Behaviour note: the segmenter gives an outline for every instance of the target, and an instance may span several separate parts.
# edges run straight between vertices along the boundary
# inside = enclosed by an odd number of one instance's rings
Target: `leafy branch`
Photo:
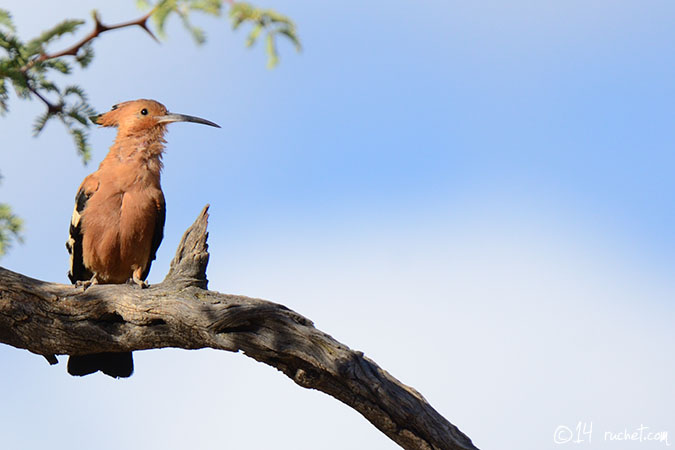
[[[146,14],[134,20],[111,25],[103,24],[96,10],[92,12],[94,26],[90,33],[73,45],[60,51],[48,52],[47,47],[65,35],[75,34],[85,22],[81,20],[64,20],[26,43],[18,38],[10,13],[0,8],[0,47],[6,52],[6,57],[0,57],[0,116],[8,112],[9,91],[7,85],[11,84],[20,99],[38,98],[46,107],[46,112],[37,117],[34,126],[34,134],[38,135],[51,119],[59,118],[73,138],[78,152],[86,164],[92,153],[87,141],[88,116],[94,114],[94,108],[89,104],[84,89],[76,85],[61,87],[50,77],[56,72],[65,75],[71,74],[73,62],[85,69],[94,59],[93,40],[105,32],[132,27],[139,27],[146,31],[153,39],[157,40],[147,23],[151,17],[160,36],[165,37],[166,20],[174,14],[178,16],[197,44],[203,44],[206,40],[206,34],[202,29],[193,25],[190,19],[191,12],[199,12],[218,17],[222,16],[224,3],[229,4],[230,11],[229,16],[234,30],[246,22],[253,25],[246,41],[247,48],[253,46],[260,35],[266,32],[266,46],[269,68],[275,67],[279,60],[276,41],[277,36],[283,36],[292,42],[297,51],[301,48],[295,25],[289,18],[274,11],[261,9],[246,3],[237,3],[224,0],[161,0],[153,5],[146,0],[138,0],[138,7],[150,9]]]

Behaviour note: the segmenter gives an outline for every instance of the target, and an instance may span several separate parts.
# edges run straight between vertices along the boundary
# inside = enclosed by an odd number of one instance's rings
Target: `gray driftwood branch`
[[[391,439],[405,449],[476,449],[470,439],[432,408],[418,392],[400,382],[359,351],[354,351],[314,327],[310,320],[282,305],[258,299],[229,295],[207,290],[206,268],[209,256],[207,249],[207,206],[183,236],[167,277],[162,283],[143,289],[128,285],[95,285],[85,291],[74,286],[41,281],[0,268],[0,342],[45,356],[50,363],[57,363],[55,355],[73,355],[108,351],[128,351],[173,347],[187,349],[210,348],[243,353],[280,370],[300,386],[319,390],[332,396],[355,409]]]

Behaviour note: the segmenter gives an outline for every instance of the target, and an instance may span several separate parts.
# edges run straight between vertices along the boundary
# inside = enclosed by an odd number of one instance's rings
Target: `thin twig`
[[[103,33],[112,30],[136,26],[140,27],[148,33],[155,41],[160,42],[148,27],[147,22],[150,17],[154,13],[156,8],[153,9],[138,19],[113,25],[106,25],[101,22],[97,12],[94,12],[95,25],[93,30],[79,42],[64,50],[54,53],[43,53],[39,56],[33,59],[21,68],[21,72],[25,73],[29,70],[36,64],[48,60],[64,56],[76,56],[79,50],[85,45]]]
[[[58,113],[62,111],[63,107],[61,104],[57,105],[52,103],[39,93],[39,91],[30,85],[30,81],[26,77],[27,83],[28,89],[46,105],[50,114]],[[24,78],[26,76],[24,73]]]

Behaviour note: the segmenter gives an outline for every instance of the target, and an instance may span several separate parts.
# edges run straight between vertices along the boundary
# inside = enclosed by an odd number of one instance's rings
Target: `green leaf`
[[[136,3],[137,8],[141,10],[146,10],[150,9],[151,5],[147,0],[137,0]]]
[[[0,78],[0,115],[5,115],[9,111],[8,106],[8,101],[9,97],[4,78]]]
[[[222,0],[162,0],[155,7],[152,17],[157,29],[158,34],[164,39],[166,36],[166,24],[169,17],[174,13],[179,15],[184,26],[192,36],[196,43],[202,45],[206,40],[206,34],[202,29],[194,25],[190,20],[190,11],[198,11],[212,15],[220,16],[222,7]]]
[[[9,56],[13,58],[19,57],[25,50],[24,46],[14,35],[6,33],[0,30],[0,47],[5,49]]]
[[[55,116],[48,111],[37,117],[33,125],[33,136],[35,137],[39,135],[43,130],[49,120]]]
[[[275,41],[274,37],[272,33],[268,33],[266,37],[266,50],[268,57],[267,69],[272,69],[278,65],[278,56],[276,48]]]
[[[7,29],[12,32],[16,31],[15,27],[12,21],[11,15],[8,10],[0,9],[0,25],[4,26]]]
[[[60,92],[58,87],[53,83],[45,79],[46,80],[41,80],[39,83],[41,89],[46,91],[49,92],[53,92],[58,93]]]
[[[75,58],[82,68],[86,68],[90,64],[94,57],[94,54],[92,42],[90,41],[81,47],[78,52]]]
[[[216,16],[220,16],[222,9],[222,0],[198,0],[190,2],[190,9],[197,10],[204,12],[208,14]]]
[[[29,41],[26,46],[29,51],[30,55],[38,54],[44,52],[44,46],[54,39],[62,36],[65,34],[74,33],[80,25],[86,23],[82,20],[64,20],[48,30],[43,32],[39,37]]]
[[[88,117],[96,114],[92,107],[83,101],[81,101],[74,105],[71,105],[65,108],[65,115],[75,120],[85,127],[85,128],[89,128],[89,124]]]
[[[10,206],[4,203],[0,203],[0,256],[5,255],[13,243],[11,242],[15,240],[21,243],[23,240],[21,233],[23,229],[23,222],[19,217],[12,213]]]
[[[266,52],[268,56],[267,68],[273,68],[277,66],[279,61],[279,57],[276,45],[276,35],[279,34],[284,36],[291,41],[298,52],[302,47],[296,30],[296,26],[290,18],[273,10],[257,8],[245,2],[239,2],[232,5],[230,11],[230,17],[233,29],[236,30],[244,23],[251,23],[253,27],[246,39],[246,47],[252,47],[263,31],[267,31],[266,42]]]
[[[78,86],[74,85],[69,85],[64,89],[63,94],[64,97],[71,95],[75,95],[75,96],[79,97],[82,102],[86,102],[87,98],[86,94],[82,88]]]
[[[206,41],[205,32],[200,28],[196,27],[192,25],[188,18],[188,15],[182,12],[179,12],[184,26],[192,35],[197,44],[201,45]]]
[[[232,26],[235,31],[238,27],[246,20],[251,20],[255,19],[254,14],[254,8],[250,4],[243,2],[239,2],[232,5],[230,11],[230,17],[232,22]]]
[[[246,43],[246,47],[252,47],[257,39],[264,28],[265,27],[261,24],[256,24],[258,25],[254,26],[247,39]]]
[[[295,31],[294,27],[292,28],[283,28],[279,30],[278,29],[278,33],[283,35],[287,37],[293,43],[296,50],[296,51],[300,52],[302,50],[302,46],[298,37]]]
[[[15,77],[13,73],[12,76],[10,76],[16,95],[21,98],[26,99],[30,99],[32,95],[28,86],[28,82],[26,78],[22,77]]]
[[[66,74],[71,74],[71,68],[69,64],[60,58],[55,58],[57,59],[52,59],[45,61],[40,64],[36,64],[34,67],[42,65],[42,66],[54,69],[61,73]]]
[[[161,0],[155,7],[155,11],[152,16],[155,23],[157,27],[157,31],[160,37],[166,37],[165,28],[165,23],[169,15],[173,12],[177,12],[177,0]]]
[[[88,163],[91,157],[91,148],[88,142],[88,137],[86,133],[83,129],[75,128],[69,128],[69,131],[74,140],[77,149],[85,164]]]
[[[204,31],[200,28],[192,26],[189,26],[188,28],[197,44],[201,45],[205,43],[206,41],[206,37]]]

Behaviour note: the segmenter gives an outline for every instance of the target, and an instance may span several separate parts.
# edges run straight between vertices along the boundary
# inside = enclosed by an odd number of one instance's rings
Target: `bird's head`
[[[129,101],[117,104],[112,107],[110,111],[102,114],[91,116],[90,120],[96,124],[107,127],[117,127],[120,134],[135,134],[166,126],[166,124],[174,122],[190,122],[199,123],[220,128],[220,126],[210,121],[197,117],[181,114],[172,113],[168,112],[165,106],[160,103],[153,100],[143,99]]]

